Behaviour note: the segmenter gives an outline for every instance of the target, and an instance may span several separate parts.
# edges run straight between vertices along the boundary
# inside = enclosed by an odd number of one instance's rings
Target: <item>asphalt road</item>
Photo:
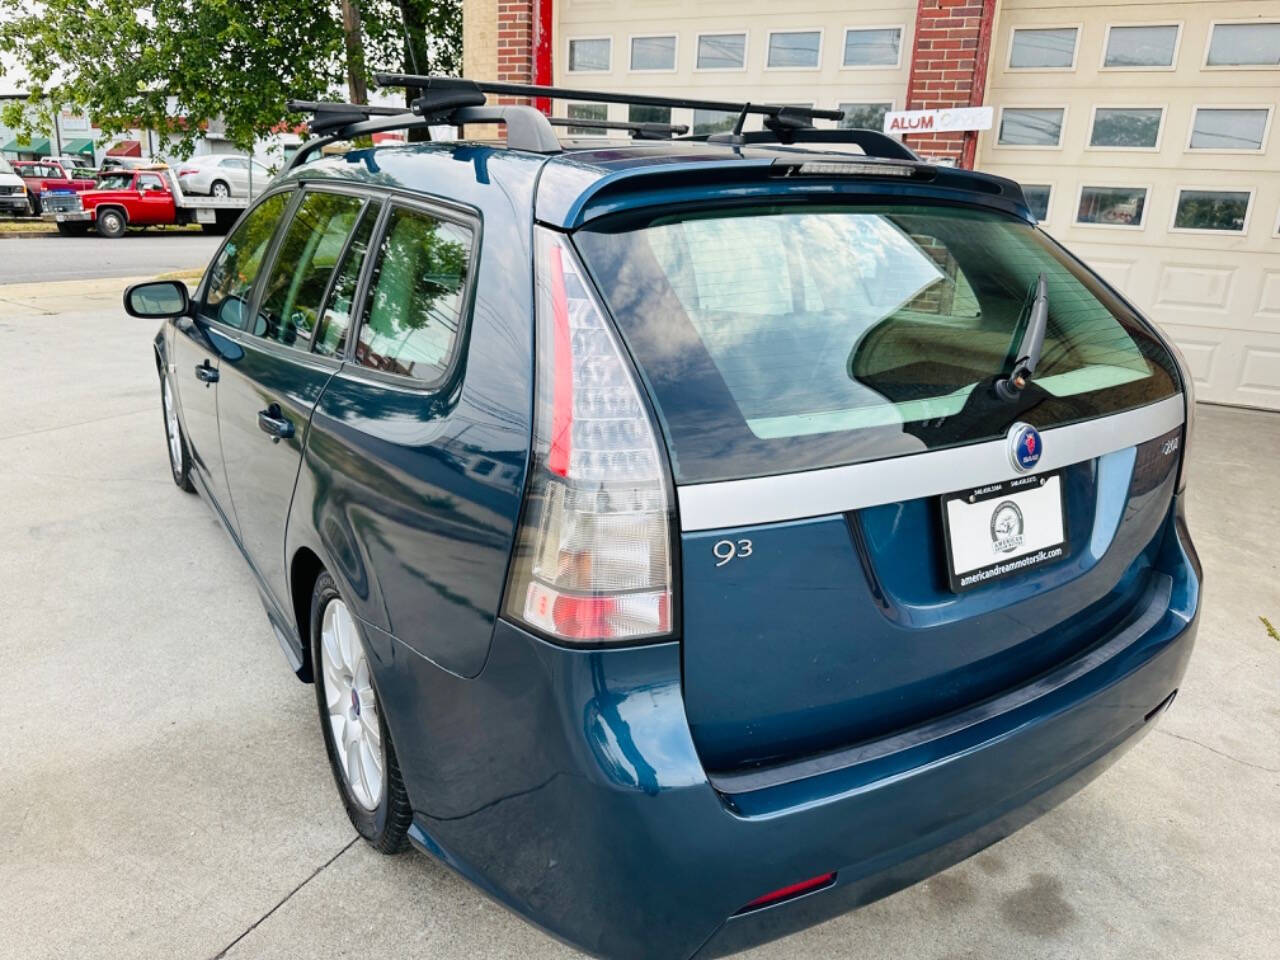
[[[150,232],[128,232],[124,237],[112,240],[95,236],[77,237],[0,237],[0,284],[81,279],[99,277],[129,277],[204,267],[211,258],[220,238],[187,231]]]
[[[295,681],[277,647],[242,559],[201,500],[176,489],[169,478],[150,341],[157,324],[126,318],[118,307],[119,282],[0,289],[0,537],[0,957],[279,960],[349,957],[543,960],[578,956],[507,913],[424,854],[382,858],[356,838],[342,811],[324,755],[312,689]],[[1280,625],[1280,508],[1273,471],[1280,460],[1280,415],[1203,408],[1193,449],[1191,522],[1208,574],[1197,652],[1177,701],[1152,733],[1091,786],[1029,827],[963,864],[876,904],[750,953],[753,958],[972,960],[1202,960],[1275,958],[1280,919],[1280,647],[1258,618]]]

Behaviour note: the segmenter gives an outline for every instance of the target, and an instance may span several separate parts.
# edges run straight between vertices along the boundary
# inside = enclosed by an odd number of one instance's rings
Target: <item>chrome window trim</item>
[[[677,486],[682,533],[805,519],[939,494],[1006,480],[1019,476],[1009,461],[1007,437],[994,440],[905,456],[789,474]],[[1182,425],[1185,416],[1183,395],[1179,393],[1143,407],[1074,424],[1041,430],[1044,452],[1035,472],[1054,470],[1144,442]]]

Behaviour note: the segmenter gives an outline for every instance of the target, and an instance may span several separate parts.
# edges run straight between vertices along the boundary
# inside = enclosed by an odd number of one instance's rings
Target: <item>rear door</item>
[[[302,193],[288,222],[280,234],[275,251],[254,298],[254,306],[236,339],[240,350],[223,358],[219,388],[219,420],[231,494],[239,520],[241,543],[280,609],[289,610],[283,534],[313,407],[329,379],[340,366],[342,340],[330,342],[326,303],[352,236],[364,219],[366,231],[377,210],[364,195],[311,188]]]
[[[682,525],[684,693],[694,739],[709,770],[731,770],[878,738],[988,699],[1080,653],[1130,617],[1158,560],[1160,534],[1169,515],[1183,411],[1173,359],[1139,319],[1039,231],[1011,217],[961,206],[902,205],[774,206],[603,222],[575,235],[653,396],[671,455]],[[994,384],[1011,370],[1038,275],[1049,284],[1049,327],[1037,376],[1016,400],[1002,399]]]
[[[217,253],[196,295],[194,316],[178,318],[170,361],[183,418],[183,428],[198,475],[230,527],[235,530],[235,518],[224,468],[217,415],[219,378],[223,359],[240,355],[238,333],[247,303],[274,234],[291,196],[287,191],[271,195],[248,212]]]

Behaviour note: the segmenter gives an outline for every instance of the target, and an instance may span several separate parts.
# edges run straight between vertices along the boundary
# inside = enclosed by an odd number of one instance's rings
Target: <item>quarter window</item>
[[[1261,151],[1264,142],[1269,112],[1268,108],[1196,108],[1189,147],[1193,149]]]
[[[745,65],[746,34],[741,33],[733,34],[706,34],[698,36],[696,63],[697,69],[743,69]]]
[[[1065,113],[1064,108],[1005,108],[1002,112],[998,141],[1000,145],[1056,147],[1060,145]]]
[[[1157,25],[1153,26],[1113,26],[1108,30],[1106,51],[1104,57],[1104,67],[1111,68],[1172,67],[1174,60],[1179,29],[1177,25]]]
[[[247,302],[278,222],[283,214],[291,195],[283,192],[271,195],[246,215],[222,248],[212,266],[201,310],[202,317],[239,328],[247,309]]]
[[[888,102],[878,103],[840,103],[838,108],[844,112],[844,117],[839,123],[839,127],[843,129],[868,129],[878,131],[883,131],[885,114],[892,110],[892,103]]]
[[[1077,27],[1043,29],[1014,29],[1012,37],[1009,64],[1010,69],[1061,69],[1074,67]]]
[[[380,208],[379,203],[371,202],[366,208],[349,245],[316,332],[313,351],[324,356],[341,356],[345,351],[348,333],[360,275]]]
[[[1100,107],[1095,110],[1089,146],[1141,149],[1151,149],[1157,146],[1163,112],[1163,108],[1106,108]]]
[[[570,39],[569,45],[568,72],[606,72],[610,70],[611,50],[611,40],[607,38],[591,38],[587,39]]]
[[[1076,223],[1138,227],[1142,225],[1147,193],[1146,188],[1084,186],[1081,191],[1080,200],[1076,219]]]
[[[821,37],[820,31],[780,31],[769,34],[767,66],[773,68],[816,68],[819,64]]]
[[[355,359],[364,366],[429,382],[439,381],[448,367],[458,337],[469,271],[473,238],[471,229],[415,210],[400,208],[393,209],[370,284],[371,293],[365,302]]]
[[[850,29],[846,31],[844,39],[843,66],[848,67],[879,66],[896,67],[900,64],[901,28]]]
[[[1179,192],[1173,225],[1174,229],[1212,230],[1227,232],[1243,232],[1247,223],[1251,194],[1247,191],[1220,191],[1193,189],[1183,189]]]
[[[1048,208],[1050,199],[1051,185],[1023,185],[1023,193],[1029,208],[1036,220],[1042,222],[1047,219]]]
[[[305,350],[309,347],[329,282],[348,236],[360,213],[363,201],[359,197],[323,192],[308,192],[297,209],[284,235],[265,283],[252,330],[253,335]]]
[[[630,69],[634,71],[647,70],[674,70],[676,62],[676,36],[637,37],[631,38]]]
[[[1214,24],[1207,59],[1207,66],[1249,66],[1272,67],[1280,66],[1280,22]]]

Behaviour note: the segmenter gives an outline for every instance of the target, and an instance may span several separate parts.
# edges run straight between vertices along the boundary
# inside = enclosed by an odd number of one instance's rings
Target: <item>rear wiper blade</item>
[[[1049,305],[1046,279],[1042,271],[1038,277],[1035,294],[1031,303],[1030,312],[1009,377],[998,380],[995,385],[997,393],[1005,400],[1016,401],[1033,376],[1041,356],[1047,328]]]

